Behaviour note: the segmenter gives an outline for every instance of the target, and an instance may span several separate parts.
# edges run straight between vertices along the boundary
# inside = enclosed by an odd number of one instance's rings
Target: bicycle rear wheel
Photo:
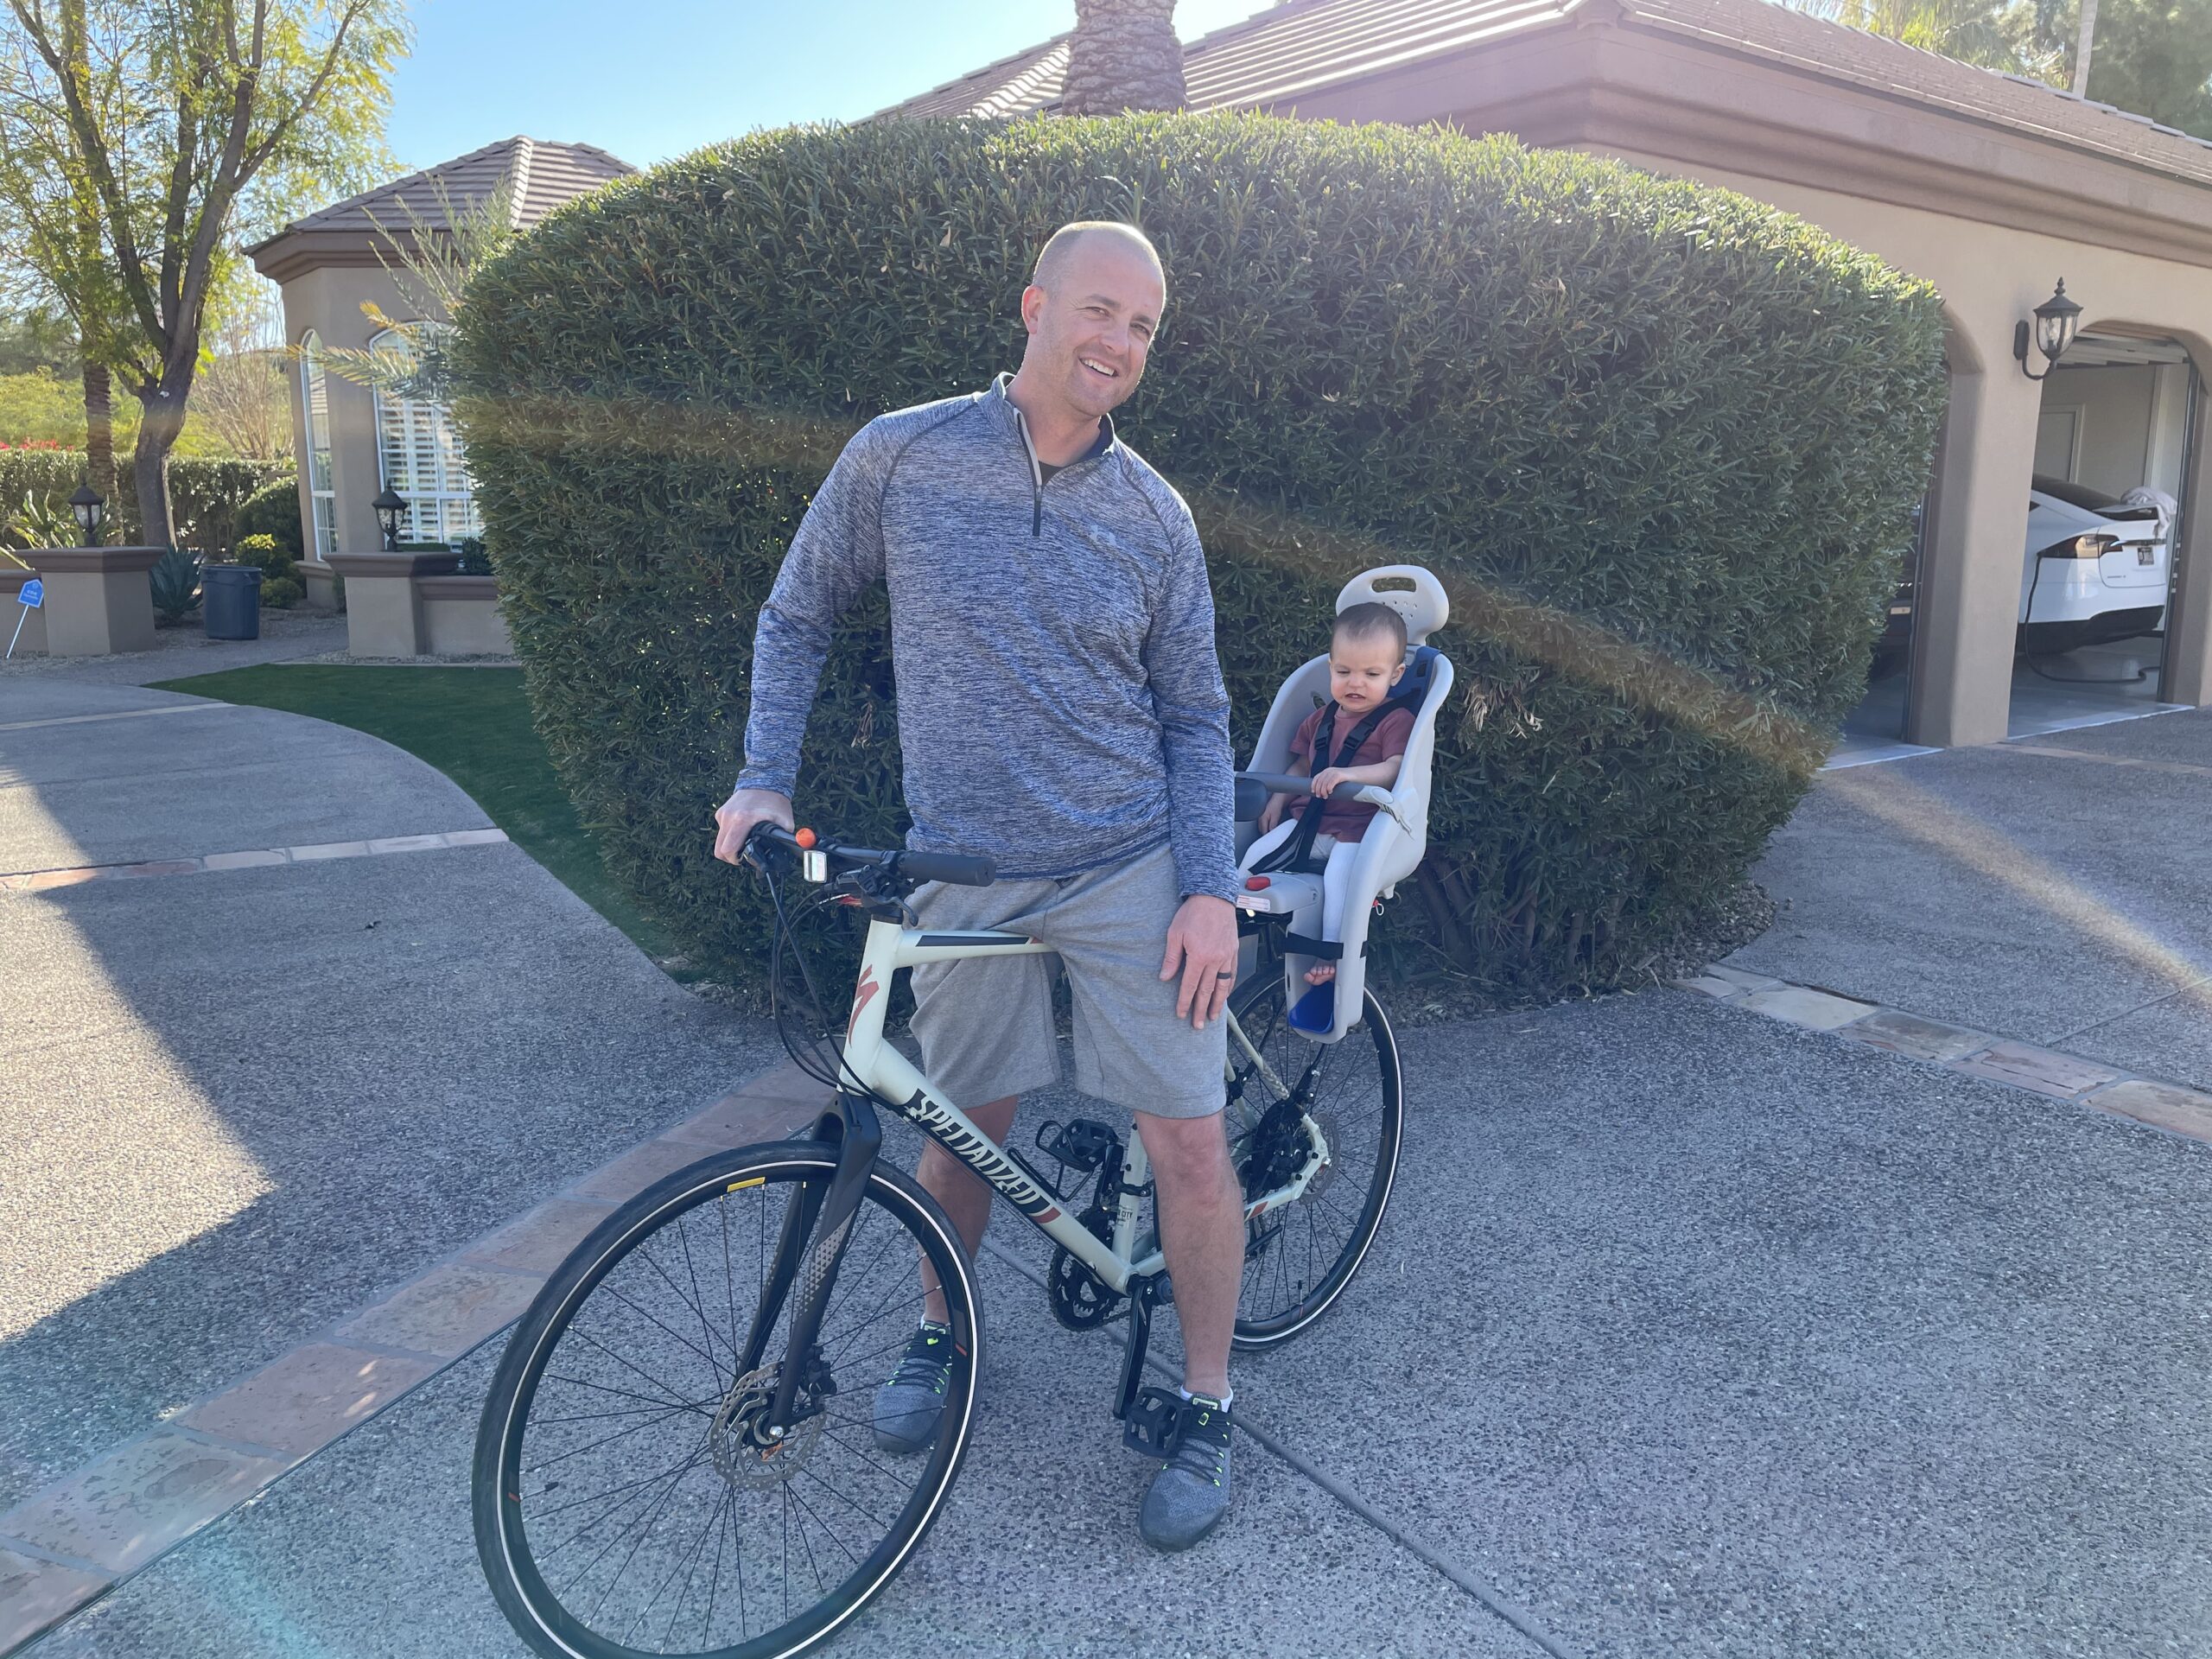
[[[940,1511],[968,1441],[975,1391],[978,1300],[969,1264],[944,1213],[907,1176],[880,1166],[871,1173],[830,1289],[814,1355],[801,1357],[800,1418],[773,1446],[749,1435],[778,1381],[793,1295],[778,1296],[755,1360],[744,1352],[757,1311],[777,1283],[776,1260],[792,1206],[817,1204],[836,1169],[836,1150],[819,1143],[785,1143],[716,1154],[668,1178],[613,1214],[556,1271],[512,1337],[481,1417],[474,1460],[474,1517],[481,1564],[503,1611],[532,1649],[550,1659],[633,1659],[634,1655],[713,1655],[717,1659],[784,1659],[826,1641],[896,1575]],[[921,1318],[918,1252],[945,1289],[956,1353],[940,1432],[930,1452],[906,1464],[880,1455],[870,1437],[871,1402]]]
[[[1392,1187],[1401,1146],[1402,1095],[1397,1050],[1386,1017],[1371,993],[1363,997],[1363,1017],[1334,1045],[1315,1043],[1290,1027],[1282,968],[1263,961],[1257,974],[1239,988],[1231,1004],[1240,1028],[1265,1067],[1243,1051],[1232,1032],[1227,1126],[1231,1156],[1249,1202],[1286,1183],[1312,1156],[1311,1123],[1319,1128],[1329,1157],[1301,1196],[1249,1220],[1235,1344],[1249,1351],[1278,1344],[1307,1328],[1344,1292],[1373,1242]]]

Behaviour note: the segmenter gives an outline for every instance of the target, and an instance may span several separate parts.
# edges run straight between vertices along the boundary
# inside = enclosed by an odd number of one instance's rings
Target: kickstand
[[[1128,1328],[1116,1416],[1124,1423],[1124,1446],[1146,1456],[1166,1458],[1173,1453],[1178,1435],[1181,1396],[1178,1390],[1140,1385],[1148,1345],[1152,1313],[1155,1303],[1163,1298],[1166,1278],[1157,1274],[1134,1288],[1128,1303]]]

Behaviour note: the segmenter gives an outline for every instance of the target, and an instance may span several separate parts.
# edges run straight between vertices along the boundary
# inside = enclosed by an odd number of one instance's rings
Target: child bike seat
[[[1447,702],[1454,675],[1449,660],[1425,639],[1449,620],[1448,599],[1434,574],[1417,565],[1394,565],[1365,571],[1345,585],[1335,601],[1338,613],[1363,602],[1386,603],[1405,620],[1408,638],[1408,667],[1393,696],[1414,711],[1414,723],[1397,779],[1389,790],[1370,786],[1357,798],[1379,807],[1365,830],[1351,869],[1339,940],[1321,941],[1322,884],[1318,873],[1300,869],[1268,873],[1268,887],[1240,893],[1238,906],[1250,913],[1287,918],[1289,925],[1284,969],[1292,1027],[1320,1042],[1338,1041],[1362,1015],[1367,930],[1377,900],[1395,896],[1396,884],[1415,871],[1425,852],[1436,719]],[[1287,678],[1277,693],[1246,770],[1257,773],[1282,773],[1290,765],[1290,743],[1300,723],[1329,700],[1329,659],[1325,652],[1306,663]],[[1240,859],[1258,836],[1256,820],[1269,791],[1248,782],[1237,788],[1236,842]],[[1310,946],[1338,950],[1336,979],[1322,986],[1307,985],[1304,975],[1322,956]]]

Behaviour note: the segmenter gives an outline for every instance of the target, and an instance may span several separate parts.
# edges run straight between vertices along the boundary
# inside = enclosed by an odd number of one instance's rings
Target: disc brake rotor
[[[780,1367],[770,1366],[749,1373],[735,1381],[709,1428],[709,1446],[715,1469],[730,1485],[751,1491],[785,1484],[805,1465],[818,1443],[827,1414],[817,1408],[786,1427],[779,1439],[766,1438],[762,1423],[778,1385]]]

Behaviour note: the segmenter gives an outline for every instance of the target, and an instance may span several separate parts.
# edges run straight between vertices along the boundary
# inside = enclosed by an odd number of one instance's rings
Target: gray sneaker
[[[950,1326],[925,1320],[917,1332],[889,1381],[879,1389],[874,1401],[873,1425],[875,1440],[882,1450],[899,1454],[920,1453],[932,1444],[938,1427],[953,1358]]]
[[[1230,1411],[1219,1401],[1195,1395],[1180,1407],[1175,1451],[1154,1477],[1140,1509],[1140,1532],[1146,1542],[1162,1551],[1187,1549],[1205,1538],[1226,1514],[1231,1501]]]

